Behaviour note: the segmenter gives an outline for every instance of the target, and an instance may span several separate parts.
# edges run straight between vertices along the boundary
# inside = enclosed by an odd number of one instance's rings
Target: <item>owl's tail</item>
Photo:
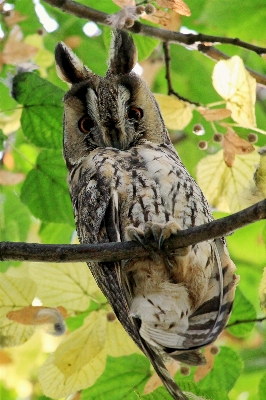
[[[188,400],[179,387],[174,381],[170,375],[166,367],[165,366],[161,356],[154,350],[148,345],[142,341],[143,349],[144,352],[149,359],[153,366],[155,371],[172,397],[176,400]]]

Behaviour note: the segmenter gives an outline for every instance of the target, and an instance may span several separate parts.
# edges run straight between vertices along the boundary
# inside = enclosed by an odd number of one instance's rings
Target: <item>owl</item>
[[[167,371],[164,362],[169,357],[191,365],[202,365],[206,360],[199,349],[214,341],[224,328],[232,308],[237,278],[234,265],[230,258],[223,238],[208,241],[176,250],[170,254],[165,253],[163,245],[165,240],[180,230],[203,224],[213,220],[209,206],[201,190],[185,168],[171,142],[156,100],[142,79],[132,71],[137,59],[137,53],[132,37],[123,30],[115,30],[112,40],[108,67],[105,77],[100,77],[87,68],[63,42],[56,46],[55,57],[59,76],[72,86],[64,98],[64,129],[63,152],[68,172],[68,181],[78,235],[81,243],[99,243],[136,241],[147,249],[147,255],[115,262],[88,263],[89,267],[98,285],[110,303],[117,317],[127,332],[151,362],[155,370],[174,399],[186,399],[184,395]]]

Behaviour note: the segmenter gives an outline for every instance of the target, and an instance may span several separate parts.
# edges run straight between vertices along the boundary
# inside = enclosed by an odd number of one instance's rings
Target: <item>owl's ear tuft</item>
[[[92,73],[80,60],[72,51],[71,49],[62,42],[57,44],[55,51],[55,56],[57,73],[60,79],[71,84],[77,83],[81,82],[89,77]]]
[[[113,32],[113,36],[110,49],[108,70],[106,74],[107,76],[111,74],[118,75],[127,74],[131,72],[135,65],[137,61],[138,56],[136,47],[132,38],[126,31],[120,30],[118,29]]]

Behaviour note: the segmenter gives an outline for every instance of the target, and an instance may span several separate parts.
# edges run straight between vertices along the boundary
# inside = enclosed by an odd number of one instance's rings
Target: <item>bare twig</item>
[[[213,55],[212,46],[204,46],[209,47],[208,51],[203,51],[203,47],[199,47],[207,43],[222,44],[227,44],[237,46],[256,53],[261,56],[261,55],[266,54],[266,48],[253,45],[236,38],[229,38],[217,36],[201,34],[185,34],[155,27],[135,21],[134,25],[130,28],[127,29],[134,33],[155,38],[160,40],[163,42],[167,42],[176,43],[185,46],[192,46],[200,51],[204,54],[216,60],[217,58]],[[62,10],[63,11],[81,18],[94,21],[94,22],[105,25],[109,25],[108,20],[109,14],[105,13],[83,5],[71,0],[42,0],[47,3]],[[266,78],[253,71],[253,75],[257,82],[266,86]],[[220,51],[220,59],[226,59],[229,57]]]
[[[166,78],[168,86],[168,95],[174,95],[179,99],[183,101],[185,101],[191,104],[193,104],[197,106],[200,106],[200,103],[196,102],[194,102],[188,99],[183,97],[176,92],[173,88],[171,76],[171,59],[169,46],[169,42],[164,42],[163,45],[166,70]]]
[[[134,257],[142,257],[148,254],[147,251],[138,244],[134,242],[110,243],[74,245],[54,245],[34,244],[11,242],[2,242],[0,245],[0,261],[13,260],[26,261],[49,262],[76,262],[97,261],[117,261]],[[181,231],[165,241],[163,250],[169,254],[174,252],[175,249],[198,243],[204,241],[224,236],[241,227],[262,219],[266,219],[266,199],[244,210],[227,217],[206,224]]]
[[[237,320],[227,325],[226,328],[228,328],[245,323],[247,323],[262,322],[266,320],[266,317],[262,317],[262,318],[251,319]]]

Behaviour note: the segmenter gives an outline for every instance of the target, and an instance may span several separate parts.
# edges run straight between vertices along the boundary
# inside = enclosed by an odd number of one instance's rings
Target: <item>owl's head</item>
[[[105,77],[101,77],[90,71],[66,45],[62,42],[57,45],[55,52],[56,63],[59,77],[70,84],[71,88],[66,94],[64,98],[64,155],[68,164],[72,165],[77,163],[82,158],[87,156],[89,152],[97,148],[109,147],[126,150],[146,140],[158,144],[169,142],[169,138],[156,100],[143,80],[132,71],[137,60],[137,51],[131,36],[124,31],[116,30],[113,35],[108,68]]]

